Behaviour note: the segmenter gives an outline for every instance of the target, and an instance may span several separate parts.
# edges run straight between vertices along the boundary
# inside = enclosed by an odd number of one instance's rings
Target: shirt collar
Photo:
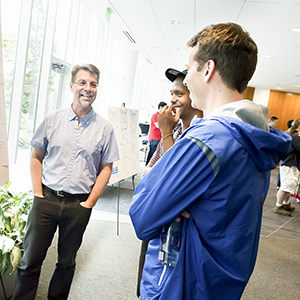
[[[92,107],[90,112],[82,117],[81,116],[80,121],[86,124],[89,124],[91,122],[92,118],[95,113],[93,107]],[[72,108],[72,105],[71,105],[68,110],[68,117],[69,121],[78,120],[78,116],[75,113]]]

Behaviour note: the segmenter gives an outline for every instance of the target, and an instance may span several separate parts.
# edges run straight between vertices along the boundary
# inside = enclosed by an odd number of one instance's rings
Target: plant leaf
[[[5,274],[4,273],[8,270],[10,262],[10,257],[9,253],[4,253],[4,255],[0,249],[0,272],[1,276]]]
[[[27,216],[31,208],[33,200],[33,196],[32,191],[24,192],[18,194],[10,192],[8,189],[10,186],[11,182],[10,182],[4,186],[0,187],[0,274],[5,273],[11,264],[13,268],[13,273],[18,267],[22,257],[23,242],[24,238],[27,219]]]
[[[4,254],[11,251],[13,248],[15,244],[14,240],[4,235],[0,235],[0,249],[2,252]]]
[[[4,186],[7,191],[10,186],[12,182],[10,181]]]
[[[22,253],[21,249],[17,246],[14,246],[14,247],[10,255],[10,259],[13,270],[12,271],[10,274],[11,274],[19,267],[22,257]]]
[[[5,228],[5,224],[4,226],[5,222],[5,217],[1,207],[0,208],[0,229],[4,229]]]

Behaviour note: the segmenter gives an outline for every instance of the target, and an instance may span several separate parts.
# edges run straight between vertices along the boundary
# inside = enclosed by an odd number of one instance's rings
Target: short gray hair
[[[92,75],[95,75],[97,78],[97,83],[99,82],[100,72],[98,68],[92,64],[89,64],[79,65],[78,64],[74,66],[71,71],[71,82],[74,82],[77,74],[79,70],[83,70],[88,72]]]

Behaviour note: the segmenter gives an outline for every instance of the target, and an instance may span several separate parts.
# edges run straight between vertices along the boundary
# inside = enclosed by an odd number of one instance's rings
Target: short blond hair
[[[300,125],[300,118],[295,119],[292,123],[291,126],[287,131],[289,134],[294,134],[292,133],[298,132],[298,129]]]

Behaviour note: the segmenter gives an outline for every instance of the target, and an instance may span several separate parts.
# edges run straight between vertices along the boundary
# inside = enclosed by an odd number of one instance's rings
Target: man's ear
[[[69,83],[70,89],[73,93],[73,86],[74,86],[72,82]]]
[[[214,61],[213,60],[209,60],[205,63],[205,64],[204,68],[205,66],[204,78],[205,82],[208,82],[212,77],[215,71],[216,67],[216,65]]]

